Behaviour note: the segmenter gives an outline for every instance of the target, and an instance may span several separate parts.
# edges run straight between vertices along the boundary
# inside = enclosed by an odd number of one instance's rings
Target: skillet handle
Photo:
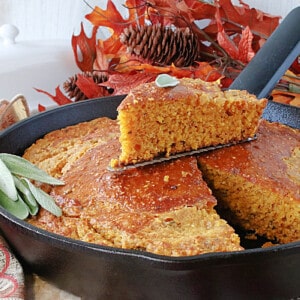
[[[263,98],[268,96],[282,76],[300,53],[300,6],[291,11],[271,35],[263,46],[230,86],[229,89],[233,89],[246,90],[259,98]]]

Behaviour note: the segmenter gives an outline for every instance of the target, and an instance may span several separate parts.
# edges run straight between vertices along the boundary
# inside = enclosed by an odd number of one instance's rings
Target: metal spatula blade
[[[126,166],[114,167],[108,166],[108,170],[114,172],[119,172],[127,170],[156,164],[168,161],[173,160],[184,157],[191,156],[195,155],[214,150],[220,149],[225,147],[229,147],[235,145],[252,141],[257,139],[256,135],[240,141],[225,144],[221,144],[214,146],[210,146],[202,148],[195,150],[184,152],[174,154],[167,157],[162,156],[158,157],[155,158],[148,161],[141,162],[134,164],[124,165]]]

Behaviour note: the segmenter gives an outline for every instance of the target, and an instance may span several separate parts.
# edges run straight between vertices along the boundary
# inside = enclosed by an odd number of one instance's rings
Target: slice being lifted
[[[131,91],[118,108],[118,118],[120,126],[121,153],[119,159],[111,162],[112,167],[122,166],[150,160],[158,156],[169,156],[173,154],[194,150],[205,147],[241,141],[254,136],[257,130],[260,117],[267,103],[266,99],[259,100],[254,96],[245,91],[234,90],[222,91],[217,83],[209,83],[198,79],[182,78],[175,87],[158,87],[154,82],[141,85]]]

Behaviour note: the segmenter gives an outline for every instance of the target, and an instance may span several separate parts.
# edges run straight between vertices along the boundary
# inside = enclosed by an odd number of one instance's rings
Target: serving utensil
[[[235,145],[252,141],[257,139],[257,138],[256,134],[255,136],[235,142],[205,147],[195,150],[182,152],[170,155],[170,156],[157,157],[152,159],[148,161],[139,162],[134,164],[130,164],[123,166],[119,166],[113,167],[109,165],[107,168],[109,171],[116,172],[121,172],[126,170],[131,169],[152,165],[184,157],[196,155],[206,152],[214,150],[232,146]]]

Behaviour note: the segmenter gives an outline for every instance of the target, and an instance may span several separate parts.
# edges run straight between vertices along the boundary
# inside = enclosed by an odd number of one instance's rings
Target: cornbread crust
[[[257,133],[258,137],[256,141],[230,147],[200,155],[198,160],[205,179],[209,184],[218,200],[218,204],[223,211],[227,211],[230,222],[258,234],[281,243],[293,242],[300,239],[300,130],[293,129],[278,123],[272,123],[262,120]]]
[[[100,118],[87,122],[85,122],[48,133],[44,138],[38,140],[28,149],[24,153],[23,157],[35,163],[40,168],[45,170],[52,176],[59,178],[69,169],[73,162],[82,156],[85,152],[99,144],[103,144],[116,137],[119,132],[119,127],[117,123],[108,118]],[[106,131],[109,126],[110,131]]]
[[[204,147],[238,141],[254,136],[257,130],[258,122],[267,103],[266,99],[259,100],[245,91],[230,90],[223,92],[216,83],[209,83],[198,79],[182,78],[178,86],[165,88],[159,88],[152,82],[141,85],[131,91],[118,108],[118,118],[120,126],[120,133],[121,153],[118,160],[113,160],[110,164],[114,167],[150,160],[157,156],[162,155],[168,156],[175,153],[193,150]]]
[[[210,252],[242,250],[239,238],[232,228],[214,210],[216,200],[202,178],[195,158],[186,158],[158,165],[141,168],[118,173],[108,171],[107,167],[112,157],[119,154],[119,131],[117,121],[102,118],[87,123],[83,123],[50,133],[30,147],[25,154],[26,158],[52,174],[63,179],[66,184],[52,189],[51,194],[63,211],[63,216],[59,218],[42,209],[38,216],[27,220],[32,224],[49,231],[83,241],[121,248],[143,250],[162,255],[177,256],[193,255]]]

